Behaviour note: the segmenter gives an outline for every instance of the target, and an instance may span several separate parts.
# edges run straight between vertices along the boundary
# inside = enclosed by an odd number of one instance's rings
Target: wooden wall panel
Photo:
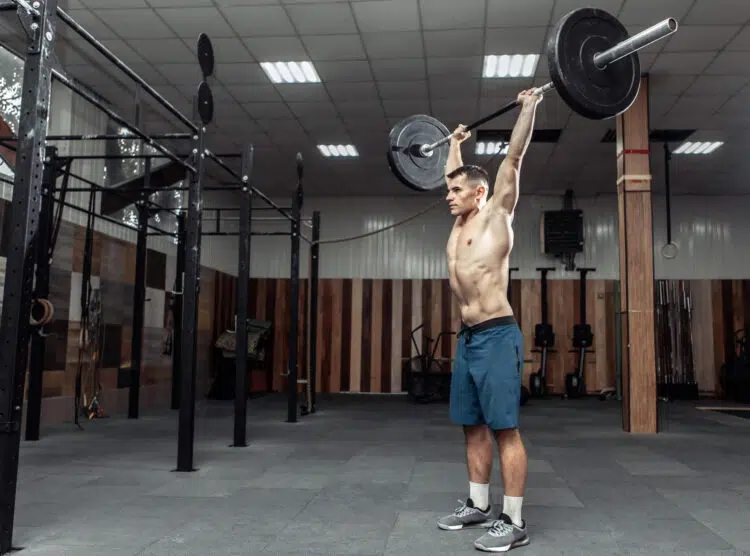
[[[361,361],[363,333],[362,329],[364,284],[362,279],[353,279],[351,289],[351,310],[350,315],[351,321],[350,348],[349,371],[349,391],[354,392],[361,392],[361,378],[362,374]]]
[[[403,330],[403,310],[404,280],[394,280],[392,283],[392,298],[390,320],[392,328],[391,349],[391,375],[390,392],[401,392],[402,372],[403,337],[408,331]]]

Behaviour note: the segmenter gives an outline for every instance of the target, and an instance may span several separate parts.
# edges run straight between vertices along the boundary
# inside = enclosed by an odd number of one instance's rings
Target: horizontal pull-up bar
[[[109,134],[95,134],[87,135],[46,135],[46,141],[77,141],[100,140],[143,140],[141,137],[129,135]],[[152,139],[190,139],[194,136],[189,133],[159,133],[148,135]],[[1,136],[0,141],[16,141],[19,139],[14,136]],[[163,155],[151,155],[154,156],[163,157]]]
[[[154,141],[151,138],[138,128],[125,120],[93,96],[77,86],[69,79],[58,71],[53,69],[52,75],[72,90],[79,94],[85,99],[101,110],[112,119],[128,129],[142,139],[148,144],[163,153],[169,158],[194,173],[197,173],[196,168],[184,160],[165,147]]]

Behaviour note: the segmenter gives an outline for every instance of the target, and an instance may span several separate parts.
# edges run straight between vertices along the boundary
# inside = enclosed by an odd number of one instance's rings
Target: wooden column
[[[633,105],[623,114],[617,117],[617,184],[619,208],[619,229],[622,342],[623,430],[635,433],[657,433],[654,298],[653,225],[652,220],[651,179],[649,156],[649,139],[648,78],[643,76],[638,97]]]

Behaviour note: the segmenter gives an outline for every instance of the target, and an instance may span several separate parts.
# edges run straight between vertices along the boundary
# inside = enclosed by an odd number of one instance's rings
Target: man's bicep
[[[519,195],[519,171],[518,164],[506,157],[501,164],[496,178],[493,196],[494,204],[498,207],[510,213],[514,211]]]

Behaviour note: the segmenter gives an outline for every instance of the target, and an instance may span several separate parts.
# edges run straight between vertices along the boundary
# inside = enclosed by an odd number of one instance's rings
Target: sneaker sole
[[[494,522],[493,520],[489,520],[484,522],[469,524],[463,524],[452,526],[446,525],[439,523],[437,524],[440,529],[448,531],[455,531],[467,528],[491,528]]]
[[[531,542],[528,536],[523,539],[507,545],[499,547],[487,547],[477,542],[474,543],[475,548],[482,551],[489,552],[506,552],[512,549],[528,545]]]

